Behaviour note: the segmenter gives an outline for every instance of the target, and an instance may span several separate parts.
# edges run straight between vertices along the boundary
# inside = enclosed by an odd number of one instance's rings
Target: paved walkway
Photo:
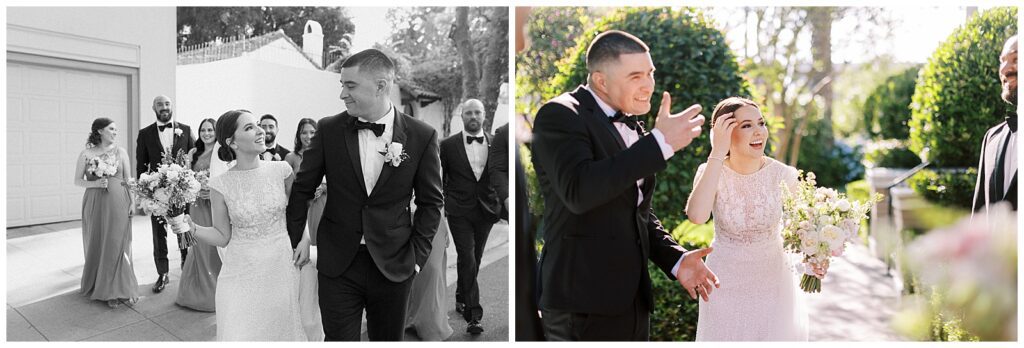
[[[133,220],[133,259],[139,284],[140,302],[133,308],[110,309],[102,302],[89,300],[78,294],[83,258],[80,223],[63,223],[23,229],[7,229],[7,280],[6,284],[7,304],[7,341],[207,341],[215,338],[215,314],[190,310],[174,304],[180,275],[180,258],[172,237],[169,243],[172,281],[161,294],[153,294],[150,289],[157,276],[152,259],[152,241],[149,218],[137,215]],[[504,280],[504,294],[490,299],[485,292],[485,301],[496,307],[504,306],[485,328],[493,328],[494,335],[504,332],[498,340],[507,341],[508,275],[508,224],[496,224],[490,235],[481,267],[481,278]],[[456,279],[454,242],[448,248],[447,280],[450,286],[450,297],[454,296],[453,285]],[[458,329],[460,318],[454,314],[454,298],[450,302],[450,321],[457,332],[451,338],[456,339],[465,329],[465,323]]]
[[[808,294],[809,318],[809,340],[814,341],[901,341],[907,340],[894,332],[889,321],[898,310],[899,295],[892,277],[886,275],[886,266],[882,261],[873,257],[864,245],[850,245],[842,257],[833,259],[828,276],[823,281],[821,293]]]

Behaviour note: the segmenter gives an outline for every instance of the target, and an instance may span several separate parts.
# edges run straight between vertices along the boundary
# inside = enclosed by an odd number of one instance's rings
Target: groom
[[[538,111],[533,132],[533,162],[545,201],[544,238],[540,269],[540,305],[544,334],[548,340],[649,340],[649,314],[654,310],[651,280],[646,263],[649,259],[671,278],[676,279],[695,299],[698,294],[706,300],[718,281],[701,259],[710,249],[687,252],[675,242],[651,210],[656,173],[666,168],[666,161],[698,135],[704,119],[697,104],[679,114],[669,115],[670,99],[666,92],[656,120],[657,127],[647,135],[634,115],[646,114],[650,109],[650,97],[654,90],[653,63],[647,46],[637,37],[621,31],[609,31],[600,34],[592,41],[586,55],[588,83],[547,103]]]
[[[398,111],[389,100],[395,87],[395,64],[380,50],[368,49],[352,55],[342,65],[340,81],[342,85],[341,99],[346,103],[347,111],[319,120],[317,131],[304,155],[292,189],[287,209],[288,229],[293,248],[298,244],[304,232],[309,202],[326,174],[328,183],[328,197],[317,235],[319,300],[326,340],[360,341],[362,313],[366,309],[367,331],[370,340],[398,341],[403,339],[408,298],[413,278],[428,258],[433,237],[439,224],[443,202],[437,132],[430,126]],[[417,209],[412,217],[409,204],[414,194]]]

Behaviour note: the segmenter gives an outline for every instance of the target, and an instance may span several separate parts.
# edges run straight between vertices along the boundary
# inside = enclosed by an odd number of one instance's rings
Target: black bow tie
[[[485,143],[484,142],[484,137],[482,136],[475,137],[473,136],[467,136],[466,140],[466,144],[471,144],[475,141],[481,144]]]
[[[385,125],[381,124],[365,122],[357,119],[355,119],[354,127],[356,130],[367,129],[372,131],[375,135],[375,136],[379,137],[383,134],[385,129]]]
[[[164,125],[158,125],[158,130],[159,132],[163,132],[165,129],[173,127],[173,125],[172,123],[168,123]]]
[[[620,111],[611,118],[611,122],[616,123],[614,122],[619,122],[624,124],[632,130],[637,130],[640,126],[640,121],[638,121],[636,117],[626,115]]]
[[[268,148],[265,152],[267,152],[273,155],[276,155],[278,152],[278,150],[276,146]]]
[[[1017,129],[1017,114],[1012,112],[1004,118],[1011,131],[1015,133]]]

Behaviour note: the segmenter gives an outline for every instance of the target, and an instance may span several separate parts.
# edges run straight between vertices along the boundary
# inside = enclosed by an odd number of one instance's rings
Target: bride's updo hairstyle
[[[216,121],[215,130],[217,141],[220,145],[217,155],[223,161],[228,162],[233,161],[237,157],[235,152],[232,148],[228,146],[227,139],[233,138],[238,126],[238,119],[242,114],[251,113],[247,110],[241,109],[228,111],[221,115]]]
[[[749,99],[741,97],[729,97],[719,102],[715,107],[712,114],[711,123],[710,127],[714,127],[717,123],[718,120],[721,115],[732,113],[742,107],[748,106],[755,108],[760,113],[759,105],[755,102]],[[727,157],[729,154],[727,151]]]

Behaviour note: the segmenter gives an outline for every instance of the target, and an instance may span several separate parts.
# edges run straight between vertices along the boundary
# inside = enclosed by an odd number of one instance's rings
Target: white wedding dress
[[[804,341],[808,340],[807,317],[803,295],[798,289],[798,277],[792,270],[788,254],[783,251],[781,233],[782,206],[780,184],[786,181],[792,188],[797,179],[797,170],[765,156],[766,164],[755,173],[747,175],[740,174],[725,166],[718,181],[717,194],[713,207],[715,235],[712,245],[715,250],[706,258],[706,265],[719,277],[721,287],[713,290],[708,302],[699,301],[699,315],[696,336],[696,341]],[[698,169],[697,178],[704,172],[706,164],[702,164]]]
[[[287,230],[285,212],[288,201],[283,180],[293,173],[291,167],[286,162],[263,162],[255,169],[239,171],[230,170],[212,178],[208,186],[224,195],[232,225],[231,238],[222,255],[223,266],[219,275],[216,292],[217,341],[304,341],[308,339],[301,322],[299,294],[300,272],[292,263],[292,250]]]

